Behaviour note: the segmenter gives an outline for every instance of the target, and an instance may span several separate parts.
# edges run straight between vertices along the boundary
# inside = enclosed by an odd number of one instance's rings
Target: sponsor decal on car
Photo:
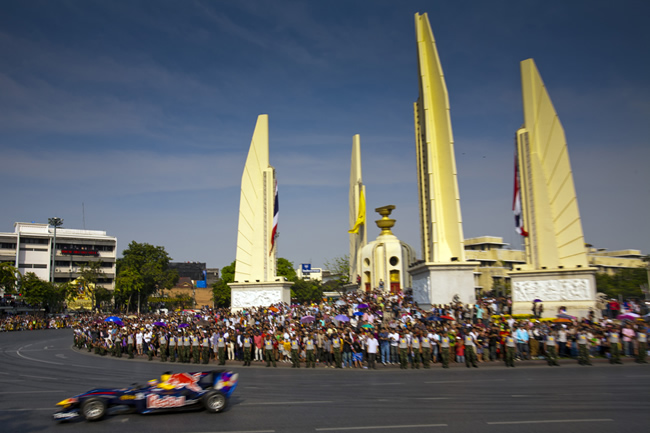
[[[153,409],[158,408],[168,408],[181,407],[185,405],[185,397],[183,396],[178,397],[170,396],[161,397],[157,395],[148,395],[146,401],[147,408]]]
[[[124,395],[120,397],[120,400],[134,400],[137,398],[133,395]]]
[[[75,418],[79,416],[79,414],[75,412],[60,412],[62,413],[57,413],[53,414],[53,418],[58,420],[62,420]]]
[[[171,375],[168,380],[161,384],[161,388],[168,389],[181,389],[185,388],[191,390],[195,392],[201,392],[202,388],[198,384],[198,382],[201,378],[201,373],[192,374],[184,373],[177,373]]]

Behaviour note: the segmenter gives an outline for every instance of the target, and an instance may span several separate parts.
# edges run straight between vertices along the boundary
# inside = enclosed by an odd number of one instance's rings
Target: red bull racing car
[[[54,419],[60,421],[67,421],[81,417],[89,421],[95,421],[103,418],[111,407],[125,407],[131,411],[143,414],[174,410],[204,407],[208,412],[217,413],[223,411],[226,407],[230,396],[236,387],[238,380],[238,374],[223,370],[213,370],[204,372],[184,373],[164,373],[159,380],[153,380],[144,385],[134,385],[128,388],[114,389],[94,389],[59,402],[56,406],[61,406],[60,410],[53,414]]]

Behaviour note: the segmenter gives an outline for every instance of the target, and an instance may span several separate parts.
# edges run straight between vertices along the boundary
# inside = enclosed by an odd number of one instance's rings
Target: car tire
[[[224,410],[227,406],[228,400],[224,394],[218,391],[210,391],[205,394],[202,400],[204,406],[207,411],[213,413],[218,413]]]
[[[92,398],[85,401],[82,406],[81,409],[82,416],[88,421],[96,421],[102,419],[106,414],[107,410],[107,406],[106,402],[102,399],[96,398]]]

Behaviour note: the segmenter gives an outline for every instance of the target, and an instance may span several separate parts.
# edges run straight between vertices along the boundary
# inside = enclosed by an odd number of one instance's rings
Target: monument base
[[[512,314],[532,314],[532,305],[536,299],[540,300],[544,308],[542,317],[555,317],[563,306],[567,314],[580,318],[588,316],[590,310],[594,311],[595,317],[600,317],[600,312],[597,307],[595,276],[596,268],[574,268],[570,269],[537,270],[531,271],[515,271],[509,272],[512,288]]]
[[[476,302],[475,291],[474,274],[475,264],[463,262],[457,263],[424,263],[413,266],[409,270],[412,280],[413,298],[420,308],[428,309],[433,305],[447,305],[457,301],[466,304],[472,304]]]
[[[293,283],[288,281],[274,281],[276,282],[232,283],[228,284],[231,289],[231,312],[238,312],[244,309],[254,307],[267,307],[273,304],[282,303],[291,304],[291,293],[290,289]]]

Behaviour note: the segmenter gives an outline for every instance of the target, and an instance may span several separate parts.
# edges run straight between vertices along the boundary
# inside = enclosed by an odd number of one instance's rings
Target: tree
[[[288,281],[296,281],[297,277],[296,271],[295,271],[293,263],[288,260],[284,258],[277,258],[276,272],[277,276],[286,277]]]
[[[0,265],[0,291],[6,294],[14,294],[19,286],[22,276],[17,269],[8,262],[2,262]]]
[[[136,305],[144,286],[143,280],[141,274],[132,268],[124,268],[117,276],[114,296],[116,301],[116,305],[125,304],[128,312],[132,304],[133,297],[136,296]]]
[[[169,263],[171,259],[163,247],[132,241],[123,253],[123,257],[117,260],[117,282],[122,281],[120,301],[131,300],[135,294],[139,313],[142,300],[146,301],[151,295],[159,291],[172,288],[180,278],[175,270],[169,269]]]
[[[297,303],[314,302],[320,302],[323,297],[323,293],[324,289],[322,284],[316,280],[299,280],[297,279],[291,289],[291,296]]]
[[[349,271],[350,273],[349,255],[346,255],[338,257],[334,257],[331,261],[327,260],[324,264],[325,268],[330,271],[331,276],[338,281],[343,285],[349,283]]]
[[[619,295],[623,298],[643,298],[641,286],[648,283],[647,276],[647,268],[643,267],[638,268],[623,268],[619,269],[612,275],[601,273],[596,273],[596,283],[597,291],[604,293],[609,297],[618,299]]]
[[[98,261],[92,261],[81,265],[79,279],[87,291],[91,294],[92,308],[94,309],[99,307],[102,302],[110,300],[112,296],[107,290],[102,287],[97,286],[98,281],[105,275],[102,269],[102,260]]]
[[[231,290],[228,284],[234,282],[236,260],[234,261],[228,266],[226,266],[221,269],[221,278],[212,285],[213,291],[213,298],[215,306],[219,308],[229,308],[231,301]]]

